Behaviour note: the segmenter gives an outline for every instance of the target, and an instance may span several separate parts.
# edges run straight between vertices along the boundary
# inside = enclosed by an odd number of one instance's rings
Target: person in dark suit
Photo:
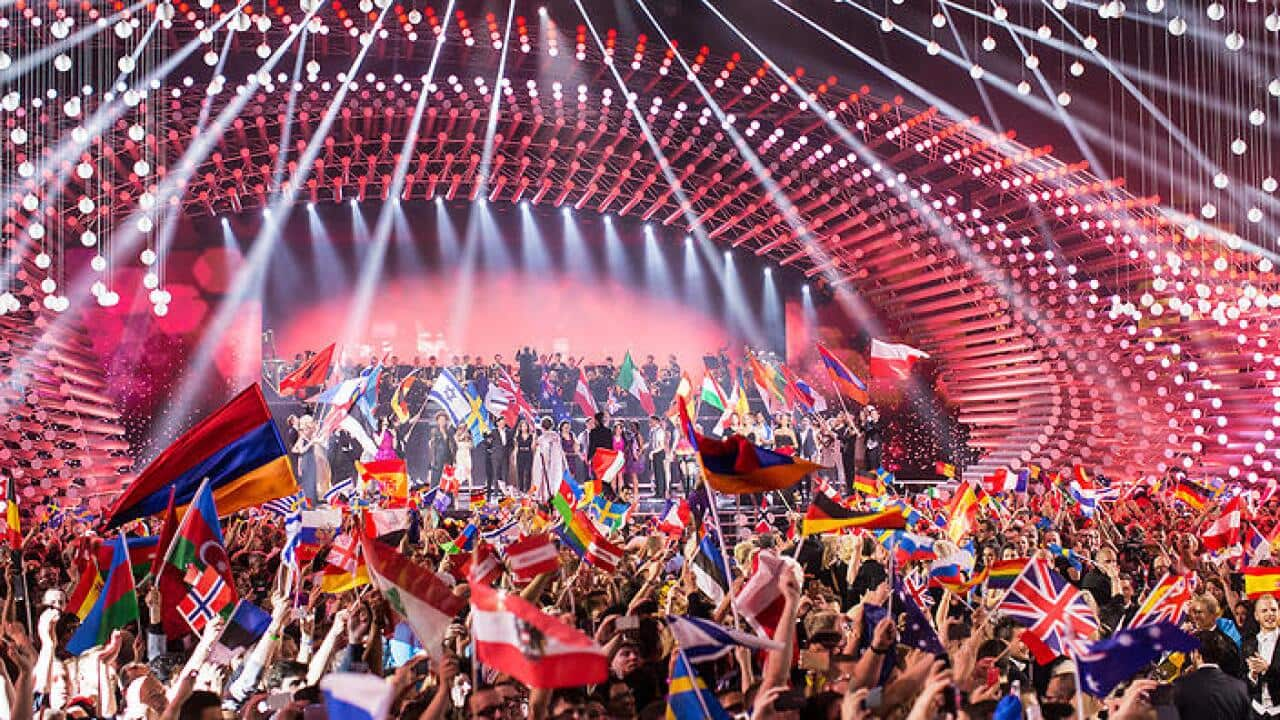
[[[491,494],[497,492],[505,485],[509,484],[509,464],[513,441],[513,432],[507,427],[505,417],[499,414],[496,418],[494,426],[487,436],[485,445],[488,452],[488,462],[490,470],[487,489]]]
[[[1254,718],[1280,718],[1280,653],[1276,652],[1280,639],[1280,604],[1274,596],[1264,595],[1255,602],[1254,615],[1259,627],[1258,631],[1243,638],[1242,649],[1247,668],[1246,677]]]
[[[1196,669],[1173,682],[1174,704],[1181,718],[1213,718],[1217,720],[1248,720],[1252,717],[1248,686],[1245,682],[1224,672],[1221,663],[1230,661],[1236,651],[1231,640],[1220,632],[1212,630],[1202,630],[1195,633],[1201,648],[1190,653],[1190,665]]]
[[[457,444],[453,432],[448,425],[448,417],[441,411],[435,417],[435,424],[431,429],[427,439],[428,450],[429,474],[428,480],[429,484],[435,484],[440,481],[445,467],[454,463],[457,449]]]
[[[588,441],[586,453],[587,461],[589,466],[596,450],[601,448],[608,449],[613,449],[614,441],[614,435],[610,427],[608,414],[604,412],[598,412],[594,415],[595,425],[588,434]]]

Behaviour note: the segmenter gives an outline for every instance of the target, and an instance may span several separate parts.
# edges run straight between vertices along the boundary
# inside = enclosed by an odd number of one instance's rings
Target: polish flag
[[[1241,499],[1238,495],[1224,508],[1222,514],[1203,531],[1202,538],[1205,548],[1210,551],[1217,551],[1238,545],[1242,536],[1244,510]]]
[[[579,367],[579,377],[575,388],[574,401],[587,417],[592,417],[598,411],[596,402],[590,390],[584,369]]]
[[[453,593],[452,588],[431,570],[414,562],[384,543],[364,537],[362,543],[369,572],[376,585],[397,613],[402,616],[413,630],[420,644],[438,661],[442,656],[444,635],[453,618],[466,607],[466,601]]]
[[[555,571],[560,565],[559,550],[546,534],[537,534],[523,537],[507,546],[504,551],[507,563],[515,581],[519,583],[527,583],[544,573]]]
[[[872,339],[870,353],[870,370],[873,377],[903,380],[907,379],[916,360],[920,358],[930,358],[929,354],[908,345],[897,343],[886,343],[876,339]]]
[[[543,688],[575,687],[603,683],[608,679],[608,658],[604,649],[584,633],[544,613],[521,597],[480,585],[471,587],[472,631],[477,661],[508,675],[530,687]]]

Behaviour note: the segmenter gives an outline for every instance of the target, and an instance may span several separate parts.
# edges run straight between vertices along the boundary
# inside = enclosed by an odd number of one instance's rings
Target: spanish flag
[[[802,522],[802,535],[811,535],[834,531],[846,528],[854,528],[892,530],[900,530],[906,528],[906,518],[898,508],[889,508],[881,511],[861,512],[844,507],[822,492],[816,492]]]
[[[254,384],[239,394],[226,405],[187,431],[148,465],[118,498],[106,517],[105,528],[114,528],[132,520],[157,515],[168,509],[171,488],[180,513],[190,504],[202,482],[208,480],[219,512],[224,516],[296,493],[298,488],[282,439],[258,385]]]
[[[979,501],[972,485],[963,481],[957,489],[948,512],[947,532],[949,539],[957,543],[970,531]]]
[[[384,496],[398,500],[407,500],[408,494],[408,478],[405,460],[397,458],[383,460],[376,460],[365,463],[356,462],[356,469],[362,481],[367,485],[376,485]]]
[[[1265,595],[1280,595],[1280,568],[1274,567],[1247,567],[1243,569],[1245,594],[1248,599],[1253,600]]]

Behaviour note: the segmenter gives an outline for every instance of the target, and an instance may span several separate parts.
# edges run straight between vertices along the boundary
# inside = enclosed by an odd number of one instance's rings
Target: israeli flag
[[[330,673],[321,680],[320,686],[324,696],[328,720],[383,720],[387,717],[393,697],[394,689],[385,679],[371,674],[353,673]]]
[[[442,407],[449,416],[454,425],[465,424],[472,410],[467,391],[449,370],[445,369],[438,374],[428,397]]]

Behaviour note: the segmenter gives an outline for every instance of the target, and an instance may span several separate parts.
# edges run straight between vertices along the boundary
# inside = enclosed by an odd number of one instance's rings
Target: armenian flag
[[[4,503],[4,513],[5,525],[0,530],[0,540],[8,544],[10,548],[16,550],[20,548],[22,542],[20,520],[16,492],[16,480],[9,477],[0,477],[0,498]]]
[[[707,482],[714,489],[725,494],[748,494],[788,488],[810,473],[822,469],[820,465],[755,446],[743,437],[735,435],[721,441],[698,434],[687,412],[681,408],[683,430],[699,454]]]
[[[1243,569],[1246,598],[1253,600],[1264,595],[1275,595],[1280,594],[1280,567],[1247,567]]]
[[[830,374],[832,381],[838,392],[842,392],[859,404],[866,405],[869,401],[868,389],[866,383],[859,378],[842,362],[823,346],[819,344],[817,348],[820,358]]]
[[[111,562],[103,588],[93,606],[75,632],[67,642],[66,648],[68,652],[78,655],[88,650],[105,644],[110,638],[112,631],[126,627],[139,619],[139,611],[133,576],[129,566],[129,554],[123,538],[118,536],[110,541]]]
[[[987,581],[987,589],[1007,590],[1021,573],[1029,559],[1025,558],[1012,558],[1014,559],[996,561],[989,566]]]
[[[180,509],[190,504],[202,482],[207,479],[219,510],[227,515],[274,499],[291,495],[299,490],[282,440],[259,386],[254,383],[226,405],[190,429],[151,462],[120,496],[107,514],[106,527],[113,528],[132,520],[159,514],[167,508],[171,488],[175,489],[175,505]]]
[[[815,493],[811,503],[802,522],[802,535],[818,534],[848,528],[879,529],[900,530],[906,528],[906,520],[901,511],[895,508],[871,512],[860,512],[842,506],[823,493]]]
[[[1175,499],[1181,501],[1197,512],[1205,510],[1213,496],[1212,491],[1188,479],[1184,478],[1179,480],[1175,488],[1174,495]]]

